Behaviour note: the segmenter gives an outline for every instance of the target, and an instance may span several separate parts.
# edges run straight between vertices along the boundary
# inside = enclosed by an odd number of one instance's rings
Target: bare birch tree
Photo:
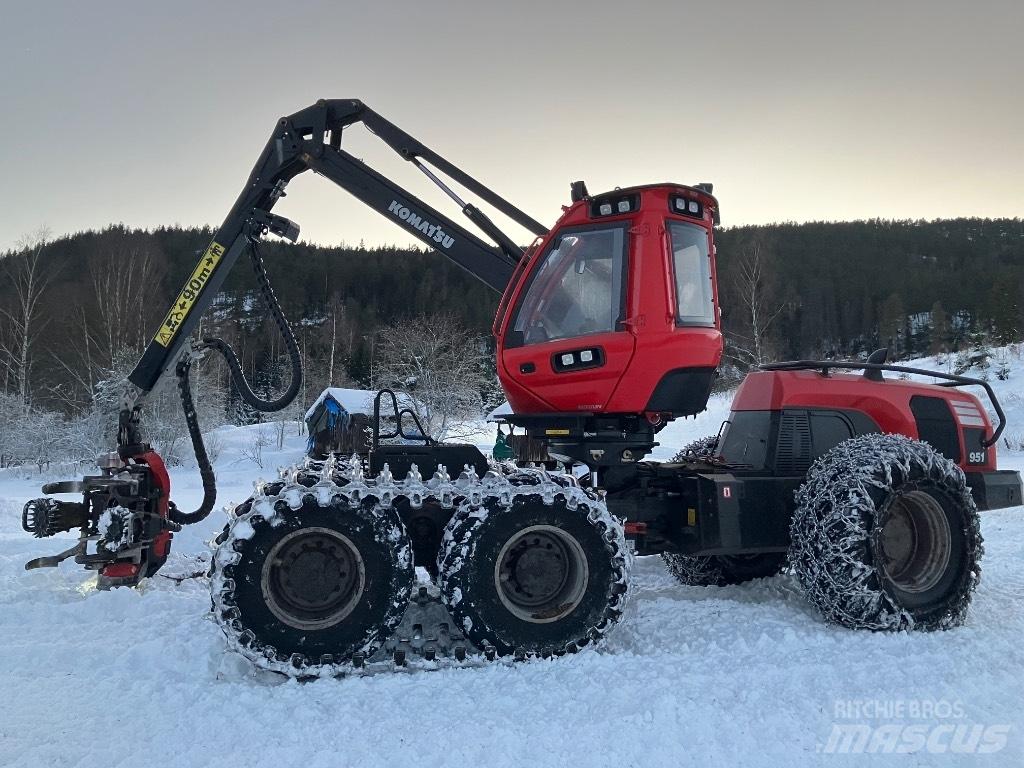
[[[49,229],[41,228],[17,242],[17,252],[6,257],[0,264],[0,271],[13,288],[15,301],[9,306],[0,306],[0,318],[4,319],[8,327],[7,341],[3,351],[7,368],[16,378],[17,394],[23,406],[28,407],[31,402],[31,393],[29,384],[32,361],[32,347],[38,335],[47,322],[42,316],[40,300],[57,271],[53,263],[47,263],[42,257],[49,240]]]
[[[772,289],[767,264],[766,248],[760,239],[754,239],[745,246],[738,262],[735,287],[744,315],[744,324],[749,334],[732,333],[731,348],[738,362],[755,365],[768,362],[771,356],[770,333],[772,325],[786,307],[786,303],[778,298]]]
[[[151,316],[158,303],[156,299],[159,285],[163,275],[162,263],[145,242],[112,229],[101,236],[101,249],[88,257],[88,266],[96,302],[99,331],[96,335],[102,343],[107,363],[112,363],[114,354],[125,349],[141,349],[145,346],[146,336],[153,324]]]
[[[488,383],[485,375],[487,354],[483,340],[465,328],[452,315],[422,315],[413,319],[397,323],[383,330],[377,343],[371,370],[371,378],[375,388],[389,388],[406,392],[411,396],[410,406],[431,436],[440,440],[455,436],[461,420],[481,417],[483,406],[482,394]]]

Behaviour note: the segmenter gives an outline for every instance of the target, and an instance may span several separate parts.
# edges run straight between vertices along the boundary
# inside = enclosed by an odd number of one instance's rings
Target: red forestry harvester
[[[983,381],[886,364],[884,350],[865,362],[801,361],[768,365],[746,377],[721,432],[670,464],[645,461],[665,423],[704,411],[722,351],[713,236],[719,213],[711,185],[652,184],[593,195],[578,181],[560,219],[549,229],[358,101],[329,99],[280,120],[243,190],[133,371],[120,414],[117,451],[100,458],[98,475],[45,487],[44,494],[79,493],[81,501],[35,500],[25,507],[24,528],[40,538],[80,527],[81,537],[71,550],[26,566],[52,566],[69,557],[99,572],[100,587],[135,584],[165,563],[174,531],[207,518],[215,503],[215,483],[189,392],[189,365],[203,348],[222,352],[245,402],[263,412],[283,409],[298,393],[302,374],[298,349],[265,273],[258,243],[269,234],[295,241],[299,227],[271,211],[292,178],[309,169],[329,179],[501,294],[494,326],[499,376],[514,412],[505,418],[544,446],[568,471],[490,464],[475,447],[434,442],[388,390],[377,395],[376,424],[382,407],[398,416],[391,434],[376,432],[368,456],[297,464],[235,508],[214,550],[210,579],[215,616],[231,647],[259,666],[299,677],[414,665],[462,664],[570,652],[599,642],[623,615],[633,554],[661,554],[684,584],[732,583],[777,573],[787,562],[824,618],[844,625],[885,630],[951,627],[962,621],[978,577],[981,546],[977,510],[1021,504],[1019,474],[996,469],[995,443],[1005,421],[991,388]],[[292,383],[280,399],[263,401],[252,392],[230,347],[220,339],[192,337],[229,271],[246,253],[292,359]],[[173,368],[206,493],[200,508],[187,513],[173,504],[163,463],[140,435],[140,408],[148,392]],[[343,131],[360,122],[446,193],[493,246],[341,149]],[[469,193],[537,235],[525,252],[462,194]],[[995,428],[968,386],[983,389],[999,419]],[[933,375],[937,385],[883,376],[887,372]],[[417,585],[417,564],[432,576],[432,584]]]

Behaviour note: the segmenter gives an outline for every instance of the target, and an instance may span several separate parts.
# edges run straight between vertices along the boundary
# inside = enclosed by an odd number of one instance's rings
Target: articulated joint
[[[256,210],[250,220],[252,228],[263,234],[270,233],[294,243],[299,238],[300,228],[298,224],[284,217],[261,210]]]
[[[148,450],[148,445],[142,442],[140,427],[141,412],[145,393],[133,384],[128,383],[122,393],[118,418],[117,445],[118,453],[123,459],[137,455]]]

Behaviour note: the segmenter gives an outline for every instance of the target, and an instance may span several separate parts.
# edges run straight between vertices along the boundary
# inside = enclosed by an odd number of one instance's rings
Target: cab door
[[[519,413],[540,412],[602,412],[634,355],[634,336],[625,328],[627,287],[629,271],[629,224],[622,222],[568,228],[555,234],[525,280],[505,325],[502,348],[502,380],[514,410]]]

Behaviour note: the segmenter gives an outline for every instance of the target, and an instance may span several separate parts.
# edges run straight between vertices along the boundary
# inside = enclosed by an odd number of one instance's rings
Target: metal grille
[[[804,410],[795,412],[784,412],[781,419],[775,459],[776,473],[783,475],[787,474],[800,475],[805,474],[809,468],[812,460],[810,427],[808,414]]]

